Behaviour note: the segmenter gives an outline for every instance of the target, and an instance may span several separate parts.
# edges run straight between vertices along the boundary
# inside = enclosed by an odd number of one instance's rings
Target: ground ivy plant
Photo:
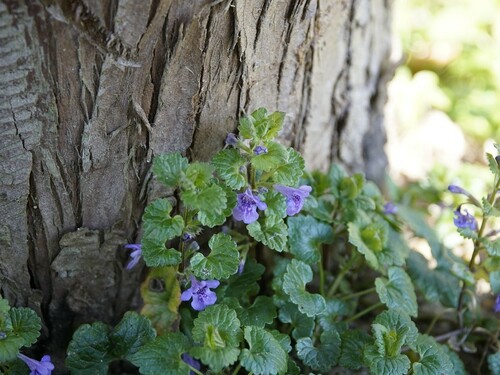
[[[327,173],[304,171],[304,161],[298,152],[275,141],[283,125],[284,113],[259,109],[239,121],[238,134],[228,134],[225,148],[216,154],[209,163],[191,162],[179,153],[160,155],[154,159],[153,172],[158,182],[174,192],[173,196],[153,200],[144,211],[140,243],[123,246],[130,254],[129,269],[144,261],[150,272],[140,288],[144,304],[140,312],[129,312],[113,327],[101,322],[83,325],[76,330],[67,350],[66,367],[74,374],[107,374],[110,362],[123,359],[136,366],[141,374],[325,374],[340,368],[355,371],[363,368],[376,375],[417,374],[466,374],[464,366],[456,353],[478,340],[479,327],[497,330],[488,336],[487,362],[492,373],[500,375],[499,326],[479,313],[473,288],[478,278],[486,278],[495,293],[500,293],[500,247],[496,230],[488,225],[490,218],[500,216],[496,195],[500,185],[499,159],[490,155],[489,159],[494,178],[492,192],[480,201],[459,186],[451,185],[449,191],[468,199],[455,210],[455,224],[462,235],[474,242],[474,252],[468,262],[455,256],[441,244],[436,234],[417,210],[385,201],[377,187],[361,174],[351,175],[335,164]],[[47,354],[38,361],[19,352],[37,341],[41,321],[31,309],[9,307],[6,300],[0,300],[0,370],[6,374],[23,373],[50,375],[54,367]],[[449,332],[438,332],[440,316],[436,315],[430,323],[420,320],[419,305],[425,301],[456,312]],[[408,247],[405,237],[409,235],[421,238],[429,244],[437,266],[430,270],[427,258]],[[465,208],[465,204],[474,206],[483,213],[481,223]],[[500,296],[494,308],[500,310]]]

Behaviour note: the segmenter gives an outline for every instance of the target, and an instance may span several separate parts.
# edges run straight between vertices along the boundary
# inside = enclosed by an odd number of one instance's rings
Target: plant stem
[[[238,364],[238,365],[234,371],[233,371],[232,375],[234,375],[238,374],[238,373],[241,368],[241,364]]]
[[[486,225],[488,218],[483,212],[482,222],[476,238],[473,243],[474,250],[468,265],[469,270],[473,271],[476,256],[478,255],[480,248],[480,241],[483,235]],[[458,301],[457,310],[457,316],[461,329],[463,326],[463,301],[467,284],[463,283],[459,297]],[[493,191],[488,200],[489,204],[493,205],[495,201],[497,192],[500,187],[500,179],[495,176],[496,182],[495,180]]]
[[[328,289],[327,297],[332,297],[335,293],[340,285],[342,281],[345,276],[349,271],[355,262],[357,261],[359,254],[356,250],[351,256],[349,260],[344,264],[334,282],[331,286],[329,290]]]
[[[350,323],[372,311],[384,305],[383,303],[379,302],[379,303],[372,305],[356,314],[343,322],[347,323]]]
[[[376,291],[376,287],[373,287],[371,288],[347,295],[340,298],[340,299],[344,301],[347,300],[354,298],[360,297],[362,296]]]
[[[325,278],[324,271],[322,261],[323,255],[321,251],[321,255],[320,258],[318,262],[319,276],[319,280],[320,286],[319,284],[320,293],[323,297],[325,294],[325,288],[324,290]]]
[[[188,366],[192,372],[193,372],[198,375],[203,375],[203,373],[202,373],[195,368],[189,365]]]

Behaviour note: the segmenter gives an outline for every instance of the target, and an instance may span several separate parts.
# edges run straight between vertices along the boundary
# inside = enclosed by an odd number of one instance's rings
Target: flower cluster
[[[132,253],[131,251],[130,256],[131,259],[127,265],[125,269],[129,270],[136,266],[141,258],[142,256],[142,248],[141,244],[129,244],[124,246],[126,250],[127,249],[132,249]]]
[[[237,204],[233,211],[233,218],[237,221],[242,221],[246,224],[250,224],[257,220],[259,216],[257,209],[264,210],[268,207],[263,201],[249,189],[244,192],[237,195]],[[277,184],[274,185],[274,189],[285,196],[286,200],[286,214],[289,216],[293,216],[300,212],[303,207],[305,200],[309,195],[312,190],[311,186],[303,185],[298,188],[293,188]]]

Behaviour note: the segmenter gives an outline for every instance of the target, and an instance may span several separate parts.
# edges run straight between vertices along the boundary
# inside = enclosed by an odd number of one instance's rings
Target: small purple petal
[[[23,361],[29,367],[30,371],[30,375],[51,375],[52,371],[55,367],[51,362],[51,358],[48,354],[43,356],[40,361],[35,360],[22,354],[23,353],[18,353],[17,357]]]
[[[233,218],[238,221],[242,221],[246,224],[250,224],[258,219],[259,215],[257,212],[257,207],[261,210],[265,210],[268,206],[263,202],[256,196],[254,196],[251,190],[247,189],[244,193],[237,194],[237,203],[233,211]]]
[[[258,156],[259,155],[266,154],[268,153],[268,149],[266,147],[262,146],[258,145],[260,146],[255,147],[253,153]]]
[[[500,312],[500,294],[498,294],[496,298],[495,304],[494,307],[494,312]]]
[[[478,224],[474,216],[469,213],[465,208],[464,210],[465,214],[461,212],[461,206],[459,206],[454,212],[454,220],[453,218],[454,223],[457,228],[467,229],[467,228],[477,232],[478,229]]]
[[[131,259],[127,265],[125,269],[129,270],[136,266],[142,256],[142,245],[140,244],[130,244],[123,246],[127,249],[131,249],[133,250],[129,255]]]
[[[182,239],[185,242],[192,240],[195,237],[191,234],[186,232],[186,233],[183,234]]]
[[[185,353],[181,355],[182,360],[191,367],[194,368],[199,371],[201,369],[201,365],[200,362],[190,356],[188,353]],[[192,375],[195,373],[192,371],[190,371],[190,375]]]
[[[216,280],[206,280],[205,282],[207,286],[211,289],[215,289],[216,288],[220,285],[220,281]]]
[[[274,185],[275,190],[283,194],[286,198],[287,209],[286,212],[288,216],[292,216],[298,213],[302,208],[304,204],[305,200],[309,195],[313,188],[307,185],[303,185],[298,188],[294,188],[281,185],[276,184],[278,185]]]
[[[451,185],[448,186],[448,190],[452,193],[457,194],[461,194],[469,196],[471,194],[461,187],[460,186],[451,184]]]
[[[226,145],[235,146],[239,143],[238,142],[236,135],[232,133],[228,133],[228,134],[225,141]]]
[[[239,264],[237,273],[240,274],[242,274],[244,270],[245,264],[245,259],[241,259]]]
[[[384,206],[384,211],[383,209],[384,214],[388,215],[391,214],[396,214],[398,210],[398,207],[392,202],[387,202]]]

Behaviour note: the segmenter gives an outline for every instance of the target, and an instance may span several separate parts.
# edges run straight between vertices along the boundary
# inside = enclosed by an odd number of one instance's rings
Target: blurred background
[[[471,249],[471,241],[463,241],[453,225],[453,210],[464,201],[464,197],[453,195],[446,190],[450,183],[462,186],[480,198],[491,188],[492,178],[486,163],[485,152],[498,154],[492,144],[500,142],[500,0],[396,0],[394,19],[394,60],[401,63],[389,88],[389,99],[386,109],[386,121],[388,141],[386,147],[390,168],[389,174],[393,189],[389,195],[399,204],[418,207],[426,214],[446,246],[452,249],[458,255],[469,258]],[[468,212],[475,213],[473,205],[467,205]],[[426,253],[425,247],[421,252]]]

